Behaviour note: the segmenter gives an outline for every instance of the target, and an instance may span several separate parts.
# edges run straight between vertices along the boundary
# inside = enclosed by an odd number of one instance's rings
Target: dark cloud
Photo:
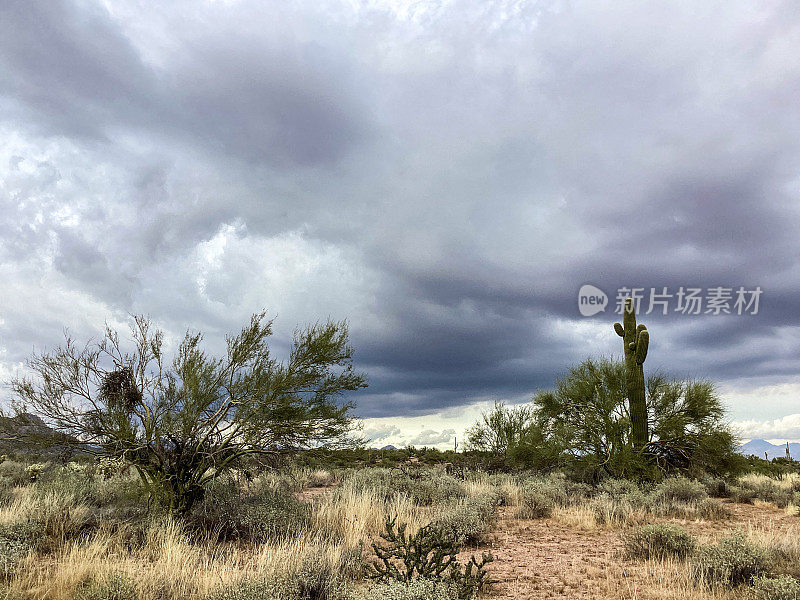
[[[294,324],[326,318],[349,318],[360,364],[370,373],[371,387],[359,397],[361,415],[413,415],[491,399],[524,400],[585,356],[619,354],[619,341],[611,329],[617,288],[763,287],[758,316],[642,315],[652,333],[651,368],[737,384],[796,381],[800,354],[797,332],[800,117],[794,102],[800,90],[800,13],[792,2],[754,9],[749,3],[543,3],[457,1],[446,5],[258,2],[170,3],[144,9],[138,2],[11,1],[0,6],[0,274],[6,282],[2,318],[2,371],[12,372],[33,346],[53,346],[65,324],[84,336],[95,333],[105,318],[121,324],[130,312],[149,312],[174,334],[190,327],[208,330],[211,343],[262,306],[276,314],[276,345],[283,351]],[[605,312],[584,320],[577,312],[577,291],[584,282],[596,285],[612,296]]]

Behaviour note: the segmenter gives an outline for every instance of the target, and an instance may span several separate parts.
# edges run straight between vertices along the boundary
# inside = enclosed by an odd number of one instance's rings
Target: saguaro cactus
[[[614,328],[617,334],[623,338],[626,369],[626,381],[632,430],[632,440],[635,448],[642,448],[648,443],[648,421],[645,394],[645,383],[643,369],[643,364],[647,355],[649,343],[649,334],[645,325],[640,323],[637,327],[634,305],[632,298],[626,298],[623,314],[623,325],[618,322],[614,323]]]

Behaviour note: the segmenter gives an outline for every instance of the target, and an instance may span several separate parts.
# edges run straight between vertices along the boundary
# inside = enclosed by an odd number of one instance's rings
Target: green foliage
[[[736,485],[737,486],[729,486],[729,496],[735,503],[744,504],[752,504],[757,495],[755,490]]]
[[[111,574],[101,581],[93,580],[80,586],[76,594],[76,600],[138,600],[138,594],[134,583],[126,576],[119,574]]]
[[[33,355],[28,365],[35,377],[14,379],[11,387],[21,405],[31,407],[60,433],[86,448],[87,442],[109,457],[123,459],[134,466],[147,487],[174,512],[184,514],[202,497],[207,483],[251,456],[322,445],[349,445],[354,425],[351,402],[340,402],[343,394],[366,386],[365,377],[353,370],[347,323],[327,322],[296,331],[287,362],[283,363],[272,357],[267,342],[273,325],[263,312],[254,316],[238,335],[228,337],[226,352],[222,357],[211,357],[202,348],[202,334],[186,333],[171,364],[163,354],[163,336],[145,317],[135,316],[132,328],[132,349],[124,349],[118,333],[108,328],[102,340],[82,346],[67,337],[65,345],[49,353]]]
[[[534,408],[528,405],[524,405],[508,407],[501,403],[496,403],[493,409],[483,413],[480,420],[467,431],[467,449],[484,453],[497,457],[503,466],[511,468],[544,469],[557,465],[559,450],[548,442],[540,425],[537,420]]]
[[[436,527],[448,533],[457,547],[461,548],[467,544],[475,546],[486,541],[486,535],[495,516],[499,499],[497,495],[491,494],[483,494],[478,496],[464,499],[450,509],[439,519],[435,523]]]
[[[371,564],[371,578],[383,583],[395,581],[407,584],[417,579],[444,580],[454,584],[458,592],[458,598],[463,599],[473,598],[486,583],[485,565],[493,560],[492,556],[484,554],[479,562],[473,556],[464,566],[457,561],[458,549],[450,532],[434,524],[425,525],[414,535],[406,533],[407,526],[403,523],[397,524],[395,519],[388,519],[381,537],[385,543],[373,543],[372,547],[379,562]]]
[[[625,364],[618,361],[590,359],[571,369],[567,375],[557,381],[555,390],[538,392],[534,398],[539,420],[548,440],[563,450],[567,466],[579,477],[589,480],[596,480],[606,476],[640,479],[659,479],[662,473],[708,474],[727,476],[741,465],[736,449],[736,441],[724,422],[724,406],[709,382],[670,379],[658,374],[650,376],[646,383],[646,399],[650,438],[644,451],[637,451],[631,438],[631,419],[626,399],[626,377]]]
[[[347,570],[344,564],[332,563],[317,555],[305,556],[300,565],[293,569],[289,569],[278,577],[246,578],[232,585],[222,585],[213,590],[205,600],[349,600],[352,596],[348,588],[345,576]]]
[[[551,478],[536,478],[525,480],[521,487],[521,504],[516,514],[517,518],[530,519],[536,519],[549,517],[555,507],[567,505],[572,501],[567,491],[564,479]]]
[[[800,600],[800,581],[791,576],[783,575],[775,578],[760,576],[754,577],[752,581],[753,588],[752,593],[754,600]]]
[[[401,468],[389,469],[380,468],[352,470],[344,476],[343,486],[356,491],[371,490],[388,500],[397,494],[404,494],[409,497],[417,504],[424,506],[445,503],[464,498],[466,494],[463,483],[455,478],[436,468],[413,468],[405,466]]]
[[[720,521],[729,519],[732,513],[728,507],[718,500],[710,498],[706,498],[697,503],[696,513],[698,518],[709,521]]]
[[[737,531],[731,535],[721,539],[717,545],[702,546],[697,550],[692,568],[693,576],[697,581],[710,585],[732,586],[745,583],[750,583],[754,577],[769,573],[771,565],[775,559],[774,552],[768,549],[749,541],[743,531]]]
[[[662,523],[657,523],[636,528],[623,536],[627,558],[640,559],[661,559],[669,557],[685,558],[692,553],[696,545],[694,537],[677,525]]]
[[[188,523],[204,534],[212,532],[221,539],[228,540],[240,539],[255,542],[262,542],[275,538],[297,536],[308,527],[310,519],[310,506],[298,500],[290,493],[283,490],[263,489],[253,493],[241,493],[234,481],[226,480],[218,480],[208,491],[203,500],[196,504],[187,516]]]
[[[394,581],[376,584],[365,590],[358,596],[358,600],[459,600],[459,588],[453,581],[440,580],[416,579],[406,583]]]
[[[0,525],[0,578],[6,579],[11,576],[21,560],[40,546],[43,533],[43,527],[40,523],[27,521],[13,524]]]
[[[705,486],[700,482],[695,480],[691,480],[685,477],[680,476],[665,479],[655,487],[652,493],[655,500],[672,500],[680,502],[697,502],[708,497]]]

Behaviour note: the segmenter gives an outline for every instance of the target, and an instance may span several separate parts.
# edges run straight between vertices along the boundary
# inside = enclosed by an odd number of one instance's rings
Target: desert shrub
[[[458,587],[451,581],[417,579],[407,583],[395,582],[397,581],[376,584],[365,590],[358,596],[358,600],[459,600]]]
[[[749,582],[756,576],[767,574],[774,559],[773,552],[748,540],[743,531],[737,531],[731,535],[721,539],[717,545],[702,546],[697,550],[692,567],[693,576],[697,581],[712,585],[722,585],[731,586]]]
[[[607,478],[600,482],[597,487],[598,494],[605,494],[616,498],[626,496],[637,496],[642,493],[640,486],[636,483],[630,480],[624,479]]]
[[[466,494],[462,483],[452,476],[440,474],[436,475],[427,473],[417,478],[406,476],[398,478],[394,484],[396,491],[407,494],[417,504],[426,506],[446,503],[456,499],[463,498]]]
[[[489,529],[490,523],[494,517],[499,500],[499,496],[492,494],[483,494],[472,498],[468,498],[461,501],[435,522],[437,527],[450,533],[456,546],[460,548],[467,544],[477,545],[485,541],[485,536]]]
[[[491,555],[483,554],[480,562],[473,557],[463,565],[457,560],[458,549],[449,533],[434,524],[426,525],[413,535],[406,533],[407,526],[403,523],[397,524],[395,519],[388,519],[380,536],[385,543],[373,543],[372,547],[378,560],[370,565],[372,578],[382,583],[395,581],[405,583],[418,579],[441,580],[450,582],[457,588],[457,597],[461,599],[473,598],[486,583],[485,565],[494,560]]]
[[[204,533],[212,533],[223,540],[244,539],[256,542],[262,542],[271,538],[296,536],[307,528],[310,520],[310,507],[296,499],[292,494],[284,491],[265,489],[254,495],[241,494],[234,481],[219,482],[209,489],[204,498],[192,508],[187,520],[190,526]]]
[[[120,574],[111,574],[102,580],[92,580],[79,587],[75,596],[76,600],[138,600],[138,594],[135,586],[133,582],[125,576]]]
[[[407,495],[417,504],[425,506],[445,503],[465,497],[466,493],[462,482],[438,469],[422,469],[408,470],[375,468],[355,470],[347,474],[344,479],[343,486],[358,492],[369,490],[388,500],[400,493]]]
[[[699,501],[707,497],[706,488],[701,482],[678,476],[666,479],[657,485],[652,492],[652,496],[655,501],[670,500],[687,503]]]
[[[752,504],[757,495],[755,491],[749,488],[738,486],[729,486],[729,496],[733,502],[743,504]]]
[[[43,526],[39,523],[27,521],[13,524],[7,524],[0,526],[0,577],[5,579],[11,576],[20,561],[39,546],[43,532]]]
[[[66,498],[75,503],[95,504],[97,496],[93,478],[90,473],[63,467],[54,467],[40,473],[33,487],[34,497],[43,498],[50,496],[57,496]]]
[[[756,600],[796,600],[800,599],[800,581],[790,576],[783,575],[775,578],[760,576],[754,577],[752,581],[753,586],[752,597]]]
[[[13,487],[25,485],[30,483],[30,476],[26,471],[26,465],[20,462],[9,460],[0,463],[0,479]]]
[[[713,498],[727,498],[729,494],[728,491],[728,485],[725,479],[707,476],[702,480],[706,493]]]
[[[541,490],[536,488],[531,488],[523,490],[522,501],[515,514],[516,517],[522,519],[538,519],[550,517],[556,505],[552,498]]]
[[[297,569],[273,577],[245,578],[232,585],[220,585],[209,594],[206,600],[345,600],[350,597],[340,565],[332,563],[323,556],[318,555],[307,555]]]
[[[663,523],[657,523],[636,528],[623,536],[626,557],[636,559],[644,559],[673,557],[684,558],[691,554],[696,544],[694,537],[677,525]]]
[[[699,519],[712,521],[725,520],[731,518],[731,512],[721,501],[711,498],[706,498],[697,503],[696,513]]]

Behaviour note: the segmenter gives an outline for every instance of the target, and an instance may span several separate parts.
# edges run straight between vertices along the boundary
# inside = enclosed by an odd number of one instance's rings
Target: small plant
[[[456,546],[460,548],[467,544],[478,545],[484,541],[491,521],[494,517],[498,502],[498,498],[491,494],[485,494],[473,498],[465,499],[442,517],[435,524],[441,529],[450,533]]]
[[[752,597],[756,600],[796,600],[800,599],[800,581],[791,576],[784,575],[774,578],[759,576],[753,578],[753,584]]]
[[[138,600],[138,593],[133,582],[125,576],[120,574],[112,574],[100,581],[92,580],[80,586],[75,596],[76,600]]]
[[[743,531],[738,531],[730,536],[724,538],[715,546],[704,546],[698,549],[692,568],[693,577],[698,581],[710,585],[732,586],[744,583],[750,583],[754,577],[767,574],[774,559],[773,552],[748,540]]]
[[[371,578],[384,583],[394,581],[408,583],[417,579],[442,580],[451,582],[458,589],[458,598],[463,599],[473,598],[486,582],[485,566],[494,559],[491,555],[483,554],[480,562],[473,557],[463,566],[457,560],[458,549],[451,534],[434,524],[425,525],[414,535],[406,534],[407,524],[396,524],[396,518],[387,519],[381,538],[388,544],[372,543],[373,550],[380,562],[371,564]]]
[[[666,479],[655,487],[653,491],[653,496],[656,501],[663,500],[669,501],[672,500],[686,503],[693,502],[697,502],[704,499],[708,496],[705,486],[699,481],[691,480],[685,477],[674,477]]]
[[[710,498],[706,498],[697,503],[697,515],[701,520],[716,521],[725,520],[731,518],[731,511],[723,503],[718,500]]]
[[[661,559],[669,557],[685,558],[692,553],[696,545],[694,537],[677,525],[658,523],[637,528],[624,536],[626,556],[632,559]]]
[[[459,588],[452,582],[448,581],[421,579],[417,579],[408,583],[390,582],[377,584],[364,591],[357,600],[458,600]]]
[[[41,524],[34,522],[24,522],[0,526],[0,579],[7,579],[11,576],[20,562],[30,553],[37,549],[44,532]]]
[[[755,491],[751,489],[738,486],[729,486],[729,496],[733,502],[741,504],[752,504],[757,495]]]
[[[540,519],[550,517],[555,507],[555,501],[543,491],[534,487],[523,488],[522,497],[522,501],[516,512],[515,517],[522,519]]]

